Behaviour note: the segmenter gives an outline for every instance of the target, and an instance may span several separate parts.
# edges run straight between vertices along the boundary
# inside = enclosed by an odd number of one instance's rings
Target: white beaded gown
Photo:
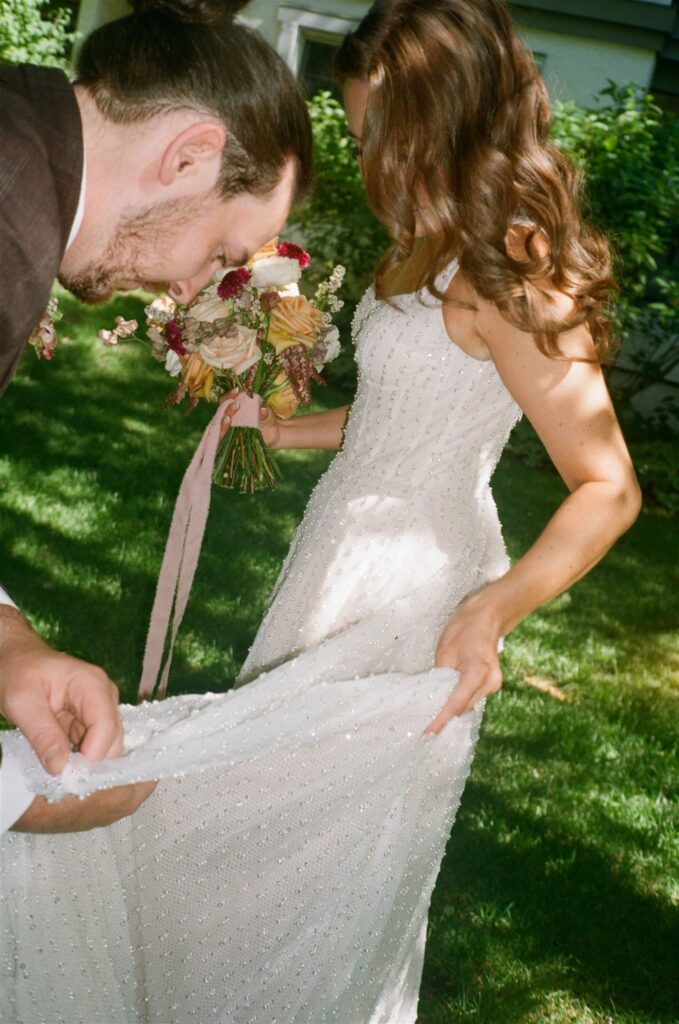
[[[420,736],[457,681],[454,671],[432,668],[439,631],[464,595],[505,572],[508,565],[489,480],[519,411],[491,362],[475,361],[447,338],[440,304],[427,296],[401,295],[395,309],[367,292],[354,319],[360,385],[346,428],[345,444],[314,491],[237,688],[217,695],[172,697],[161,703],[125,707],[126,755],[87,772],[74,763],[57,781],[45,776],[20,733],[4,733],[38,791],[53,797],[143,779],[163,780],[137,814],[107,829],[55,837],[9,833],[0,840],[0,1021],[21,1024],[160,1022],[164,1024],[414,1024],[430,898],[472,758],[483,707],[453,720],[436,739]]]

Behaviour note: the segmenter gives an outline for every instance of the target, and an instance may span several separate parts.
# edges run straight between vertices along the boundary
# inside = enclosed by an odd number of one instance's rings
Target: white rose
[[[251,274],[251,285],[259,290],[278,289],[297,283],[302,273],[298,260],[275,255],[263,258],[254,263]]]
[[[261,351],[258,343],[256,330],[242,326],[233,325],[229,331],[205,341],[200,344],[198,351],[203,362],[217,369],[229,369],[238,374],[242,374],[261,359]]]
[[[178,376],[182,370],[182,363],[177,353],[172,350],[168,350],[165,360],[165,369],[173,377]]]
[[[148,320],[158,324],[165,324],[174,317],[176,309],[176,305],[172,299],[166,295],[162,295],[157,298],[149,305],[145,307],[145,313]]]
[[[333,325],[324,337],[323,342],[326,350],[326,354],[324,362],[328,363],[332,361],[338,356],[341,347],[339,329]]]
[[[324,365],[334,360],[341,350],[339,330],[335,326],[331,326],[323,337],[317,344],[314,350],[314,367],[319,373]]]

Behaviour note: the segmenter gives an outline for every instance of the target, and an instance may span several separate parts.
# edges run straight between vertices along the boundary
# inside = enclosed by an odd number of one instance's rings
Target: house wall
[[[519,33],[534,53],[545,55],[542,73],[552,99],[571,100],[584,105],[590,105],[593,98],[611,80],[620,84],[633,81],[645,88],[649,88],[655,65],[655,51],[606,41],[570,36],[534,28],[521,28]]]
[[[598,92],[607,85],[609,79],[619,83],[634,81],[647,88],[650,84],[655,64],[656,55],[653,49],[570,35],[521,25],[520,11],[515,16],[521,34],[530,48],[544,58],[543,74],[552,98],[575,101],[582,104],[590,104]],[[302,0],[298,3],[279,3],[274,0],[252,0],[246,11],[246,21],[263,34],[289,62],[294,70],[298,70],[304,38],[339,38],[359,21],[371,4],[363,0]]]
[[[130,8],[126,0],[81,0],[78,17],[77,28],[80,33],[87,35],[102,23],[130,14]]]
[[[533,51],[544,56],[543,74],[552,97],[589,104],[610,79],[619,83],[634,81],[648,89],[654,72],[656,53],[649,46],[602,40],[521,24],[522,12],[516,9],[515,16],[521,34]],[[278,0],[251,0],[242,19],[257,29],[278,49],[295,71],[299,70],[305,38],[330,42],[337,41],[359,21],[369,8],[369,0],[295,0],[283,3]],[[82,0],[77,28],[83,33],[88,33],[102,22],[130,13],[126,0]],[[655,0],[654,7],[660,4],[670,5],[671,0]],[[528,11],[524,17],[533,17]]]

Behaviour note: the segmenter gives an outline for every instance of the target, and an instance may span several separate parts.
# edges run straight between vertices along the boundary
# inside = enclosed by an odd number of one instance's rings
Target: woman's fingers
[[[230,430],[232,418],[236,411],[240,408],[240,404],[237,398],[239,392],[235,389],[220,397],[219,401],[224,410],[222,420],[220,431],[221,438]]]
[[[424,730],[423,736],[438,735],[451,719],[473,709],[480,699],[498,691],[501,687],[502,677],[499,665],[488,664],[474,669],[461,670],[459,682],[451,693],[439,712]]]
[[[236,388],[234,388],[220,396],[219,400],[219,404],[224,404],[222,403],[228,402],[234,399],[241,392]]]

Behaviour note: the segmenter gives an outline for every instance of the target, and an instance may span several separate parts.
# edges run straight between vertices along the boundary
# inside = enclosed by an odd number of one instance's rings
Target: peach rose
[[[222,299],[218,296],[212,296],[193,303],[188,309],[187,314],[187,319],[192,319],[197,321],[210,323],[216,320],[229,317],[233,311],[232,303]]]
[[[271,316],[268,339],[275,347],[277,354],[292,346],[301,344],[310,349],[315,343],[323,323],[323,316],[303,295],[284,297],[275,308]]]
[[[214,370],[203,362],[198,353],[193,353],[188,356],[182,358],[182,379],[191,396],[195,398],[203,397],[209,400],[214,377]]]
[[[259,347],[256,330],[240,325],[230,325],[228,329],[223,333],[202,342],[199,346],[199,354],[205,363],[218,369],[229,369],[238,374],[244,373],[261,359],[261,351]]]
[[[267,401],[267,406],[279,417],[283,419],[288,419],[293,415],[299,406],[299,402],[295,395],[291,384],[285,373],[281,372],[276,378],[274,383],[277,385],[277,390]]]

